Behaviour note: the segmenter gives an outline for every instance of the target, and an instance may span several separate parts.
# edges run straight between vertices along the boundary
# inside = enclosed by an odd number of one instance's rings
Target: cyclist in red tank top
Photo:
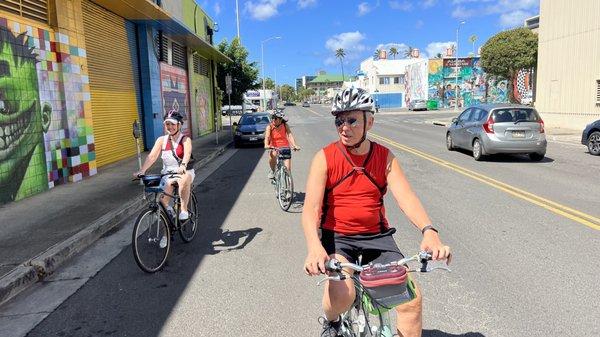
[[[308,177],[302,220],[308,251],[304,266],[306,273],[313,276],[325,273],[325,262],[331,258],[356,263],[358,255],[362,255],[362,263],[397,261],[403,257],[391,235],[395,232],[386,219],[383,198],[388,188],[392,192],[400,208],[408,218],[423,234],[421,249],[432,252],[433,260],[450,260],[450,248],[442,243],[419,199],[412,190],[395,156],[385,147],[369,140],[366,135],[373,125],[373,100],[367,92],[358,88],[349,88],[335,95],[332,108],[339,139],[321,150],[314,157]],[[348,278],[343,282],[327,282],[323,298],[323,307],[325,319],[321,336],[338,336],[341,314],[348,310],[354,301],[355,293],[353,281]],[[421,336],[422,318],[422,298],[417,287],[414,300],[396,307],[398,336]]]
[[[275,110],[272,115],[272,121],[265,131],[265,135],[264,146],[266,149],[271,148],[287,148],[296,151],[301,149],[296,145],[294,137],[283,112],[281,111]],[[268,176],[272,180],[274,176],[273,172],[275,168],[277,155],[277,151],[273,150],[269,151],[270,155],[269,161],[270,169]],[[291,159],[285,159],[284,164],[287,168],[290,173],[291,171]]]

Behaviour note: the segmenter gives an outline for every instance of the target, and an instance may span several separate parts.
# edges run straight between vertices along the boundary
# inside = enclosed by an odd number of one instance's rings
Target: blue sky
[[[349,75],[358,69],[360,62],[371,55],[378,47],[388,49],[393,45],[400,49],[409,46],[419,48],[422,56],[433,56],[455,42],[458,23],[464,20],[459,36],[459,56],[466,56],[474,48],[468,37],[476,34],[475,50],[496,33],[505,29],[522,26],[525,18],[539,14],[539,0],[329,0],[239,0],[240,18],[240,32],[242,43],[249,51],[249,60],[261,62],[261,41],[274,36],[282,36],[280,40],[271,40],[264,44],[265,76],[274,78],[277,71],[277,81],[293,85],[297,77],[314,74],[321,69],[330,73],[341,73],[339,60],[334,58],[334,51],[338,48],[344,48],[347,55],[344,61],[344,72]],[[214,41],[219,42],[225,38],[230,40],[237,35],[235,8],[235,0],[197,0],[208,13],[220,25]]]

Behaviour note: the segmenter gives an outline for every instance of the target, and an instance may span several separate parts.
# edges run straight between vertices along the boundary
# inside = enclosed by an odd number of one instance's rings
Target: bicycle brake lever
[[[321,286],[324,282],[329,280],[332,281],[340,281],[346,278],[342,278],[341,275],[336,275],[338,276],[329,276],[324,278],[317,283],[317,286]]]
[[[437,266],[432,266],[434,267],[429,266],[426,268],[424,272],[430,272],[434,270],[439,269],[444,270],[448,272],[451,272],[451,268],[450,270],[447,266],[439,265]]]

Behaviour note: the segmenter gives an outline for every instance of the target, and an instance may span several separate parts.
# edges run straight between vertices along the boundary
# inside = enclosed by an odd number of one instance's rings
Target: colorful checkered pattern
[[[43,135],[44,140],[48,185],[49,189],[62,183],[79,181],[83,178],[97,173],[90,98],[89,78],[85,70],[86,62],[86,51],[78,46],[80,40],[83,44],[83,36],[71,36],[67,34],[29,25],[4,17],[0,17],[0,25],[6,27],[16,35],[26,32],[27,37],[26,44],[32,48],[37,56],[37,69],[40,101],[41,105],[48,104],[52,106],[52,120],[48,131]]]

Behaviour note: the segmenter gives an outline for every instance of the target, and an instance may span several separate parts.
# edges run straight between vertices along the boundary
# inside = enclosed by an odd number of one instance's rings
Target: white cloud
[[[462,6],[457,6],[452,12],[451,16],[454,18],[461,19],[465,19],[476,15],[477,14],[477,10],[473,9],[467,9],[466,7]]]
[[[404,54],[408,48],[409,46],[403,43],[389,43],[385,44],[381,44],[377,45],[376,50],[384,50],[388,53],[388,58],[394,58],[394,57],[390,55],[390,48],[394,47],[397,49],[398,53],[399,54],[395,57],[398,58],[404,58]]]
[[[415,28],[418,29],[422,28],[424,26],[424,22],[421,20],[417,20],[416,25],[415,23]]]
[[[426,50],[426,55],[422,56],[424,57],[434,57],[439,53],[440,53],[444,56],[446,55],[446,51],[448,47],[455,45],[455,41],[447,41],[445,42],[432,42],[427,45]]]
[[[432,7],[436,4],[437,0],[424,0],[421,4],[422,7],[424,8],[428,8]]]
[[[395,0],[393,1],[389,1],[389,4],[390,8],[403,11],[410,11],[413,7],[412,3],[406,0],[400,1]]]
[[[354,32],[347,32],[336,35],[333,36],[326,41],[325,46],[330,52],[330,56],[325,59],[325,64],[330,65],[337,64],[338,61],[334,55],[336,50],[340,48],[344,49],[346,55],[345,59],[352,60],[360,58],[360,53],[364,52],[367,48],[362,42],[366,39],[366,35],[356,31]]]
[[[216,2],[214,6],[214,11],[216,16],[220,15],[221,11],[221,7],[219,2]]]
[[[532,14],[521,10],[517,10],[515,11],[501,14],[500,19],[500,25],[504,28],[514,28],[519,26],[523,26],[525,19],[533,16]]]
[[[250,1],[245,2],[245,11],[249,12],[253,19],[263,21],[268,19],[278,14],[278,7],[283,4],[287,0],[257,0],[256,2]]]
[[[303,8],[305,8],[310,7],[316,5],[317,1],[318,0],[298,0],[298,7]]]
[[[358,15],[361,16],[365,15],[371,11],[372,9],[368,3],[367,2],[363,2],[358,5]]]

